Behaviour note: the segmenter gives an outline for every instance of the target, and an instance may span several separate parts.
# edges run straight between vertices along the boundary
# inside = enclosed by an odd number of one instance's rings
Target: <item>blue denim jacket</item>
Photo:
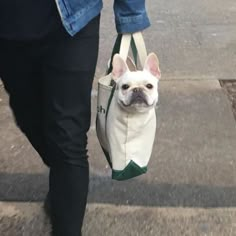
[[[82,28],[92,19],[100,13],[103,6],[102,0],[56,0],[57,6],[64,26],[70,35],[74,35]],[[114,0],[114,8],[116,27],[118,33],[129,33],[133,32],[140,31],[148,27],[150,24],[145,8],[145,0]]]

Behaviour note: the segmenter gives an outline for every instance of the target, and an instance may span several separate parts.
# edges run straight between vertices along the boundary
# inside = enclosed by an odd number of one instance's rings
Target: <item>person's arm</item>
[[[114,0],[114,8],[116,27],[118,33],[131,33],[144,30],[146,28],[150,26],[150,24],[145,7],[145,0]]]

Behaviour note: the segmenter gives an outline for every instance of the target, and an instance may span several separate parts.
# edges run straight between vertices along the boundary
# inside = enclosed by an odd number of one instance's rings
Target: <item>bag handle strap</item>
[[[147,56],[147,52],[144,40],[141,32],[134,32],[136,33],[128,34],[124,34],[122,37],[121,42],[120,49],[119,53],[124,60],[126,61],[126,59],[127,59],[130,46],[131,45],[133,53],[134,55],[135,53],[133,46],[137,50],[137,54],[139,55],[140,62],[142,67],[143,67]],[[137,62],[137,58],[135,58],[136,62]],[[135,57],[135,55],[133,56]]]
[[[143,36],[141,32],[137,32],[133,34],[134,41],[136,45],[136,47],[138,51],[140,62],[143,68],[147,57],[147,51],[145,43]]]
[[[144,40],[141,32],[135,32],[137,33],[127,34],[118,34],[113,49],[110,62],[109,67],[107,71],[107,74],[111,73],[112,69],[112,62],[113,58],[116,53],[119,53],[125,61],[127,60],[129,49],[131,47],[135,63],[136,63],[137,66],[137,54],[139,55],[139,59],[142,67],[143,67],[147,56],[147,52]]]

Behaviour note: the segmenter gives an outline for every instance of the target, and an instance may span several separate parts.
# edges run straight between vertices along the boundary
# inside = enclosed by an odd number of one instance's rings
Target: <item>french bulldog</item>
[[[115,95],[117,100],[118,105],[127,112],[132,113],[143,113],[155,107],[158,101],[158,83],[161,76],[161,72],[159,66],[159,61],[157,57],[154,53],[150,53],[147,57],[142,71],[130,71],[126,63],[123,59],[119,54],[115,54],[113,58],[113,64],[112,77],[116,84],[116,91]]]

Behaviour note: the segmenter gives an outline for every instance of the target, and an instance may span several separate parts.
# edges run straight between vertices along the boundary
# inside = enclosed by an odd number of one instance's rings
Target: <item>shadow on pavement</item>
[[[174,184],[151,182],[153,183],[145,183],[144,180],[139,178],[123,182],[112,181],[110,177],[98,176],[92,175],[90,179],[90,189],[88,203],[106,203],[118,205],[129,205],[159,207],[202,207],[206,208],[217,207],[236,207],[236,187],[206,186],[187,184]],[[48,189],[48,185],[47,174],[0,174],[0,201],[43,201]]]

